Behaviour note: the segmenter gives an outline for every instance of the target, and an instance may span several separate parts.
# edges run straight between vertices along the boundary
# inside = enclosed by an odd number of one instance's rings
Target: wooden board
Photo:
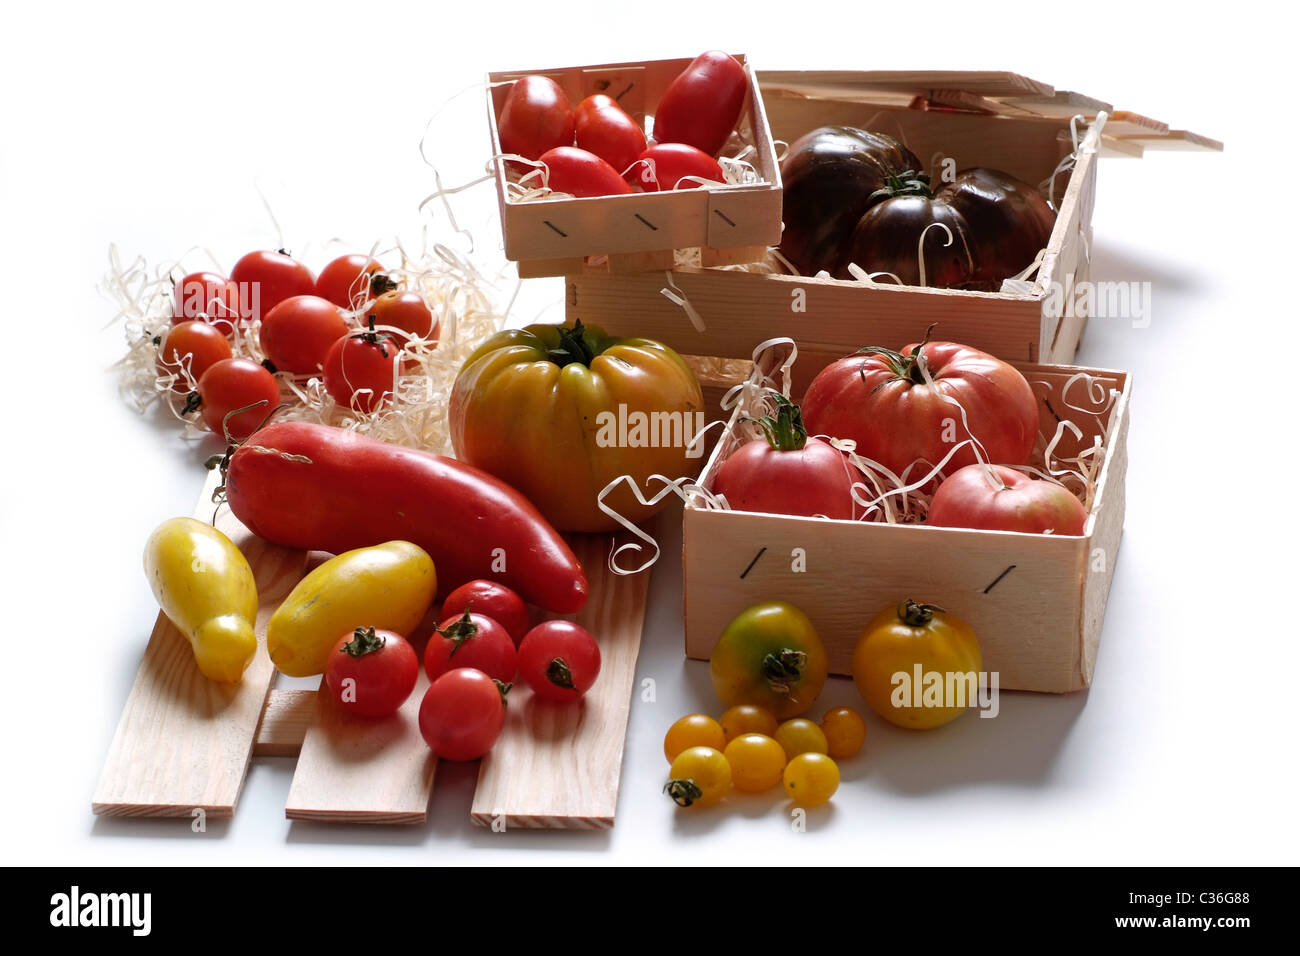
[[[188,640],[160,613],[121,716],[92,803],[93,813],[114,816],[191,817],[199,809],[212,819],[232,816],[252,752],[254,739],[275,671],[265,649],[265,627],[271,613],[302,576],[306,553],[268,544],[252,535],[223,506],[215,526],[232,539],[248,559],[257,580],[260,605],[256,629],[260,648],[239,684],[224,684],[208,680],[199,672]],[[194,516],[206,521],[213,515],[212,492],[220,477],[215,471],[209,475]]]
[[[330,690],[323,684],[316,694],[312,720],[305,733],[284,811],[288,819],[349,823],[418,824],[426,822],[436,763],[418,728],[418,711],[429,682],[421,668],[416,688],[397,713],[388,718],[367,718],[350,715],[332,699]]]
[[[253,753],[254,757],[297,757],[300,751],[308,729],[312,724],[315,716],[317,692],[308,690],[272,688],[268,696],[256,734]]]
[[[579,704],[556,704],[535,699],[526,686],[518,682],[510,693],[506,728],[493,750],[483,759],[471,811],[474,824],[510,828],[608,829],[614,825],[626,732],[651,572],[628,576],[616,575],[607,568],[612,539],[605,535],[573,535],[568,539],[588,575],[591,597],[586,609],[570,618],[589,630],[599,643],[602,657],[599,679]]]
[[[1008,71],[781,71],[763,70],[758,73],[759,81],[766,87],[813,91],[818,94],[828,88],[849,88],[861,91],[882,90],[924,95],[936,90],[960,90],[985,96],[1051,96],[1055,91],[1051,85]]]

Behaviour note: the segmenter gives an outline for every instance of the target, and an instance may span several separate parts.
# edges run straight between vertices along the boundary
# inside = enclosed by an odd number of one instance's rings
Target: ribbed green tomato
[[[828,668],[825,650],[811,622],[800,610],[785,602],[773,601],[754,605],[735,617],[724,631],[712,653],[711,671],[714,688],[722,702],[730,707],[742,704],[756,705],[768,709],[779,721],[798,716],[811,708],[825,684]]]

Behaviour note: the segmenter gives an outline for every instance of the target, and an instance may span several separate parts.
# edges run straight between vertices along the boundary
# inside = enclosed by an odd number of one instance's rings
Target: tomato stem
[[[770,446],[777,451],[790,451],[802,449],[806,443],[808,434],[802,420],[800,406],[792,402],[782,393],[774,392],[773,396],[777,409],[776,415],[757,418],[745,416],[741,420],[755,423],[761,427]]]
[[[576,690],[571,670],[563,658],[556,656],[549,664],[546,671],[546,677],[552,684],[565,689]]]
[[[269,359],[264,359],[260,364],[273,375],[277,373],[277,369],[273,362]]]
[[[195,411],[201,406],[201,397],[198,391],[196,390],[188,393],[180,413],[185,415]]]
[[[493,681],[497,688],[502,699],[503,705],[508,705],[508,701],[507,697],[513,686],[513,683],[509,683],[503,682],[493,677]]]
[[[923,353],[924,347],[929,343],[931,335],[937,323],[932,323],[928,328],[922,340],[909,354],[905,355],[898,351],[879,346],[870,346],[859,349],[857,354],[882,356],[891,370],[898,379],[905,379],[915,385],[926,384],[926,379],[922,367]],[[860,377],[865,379],[865,360],[859,370]]]
[[[580,319],[576,319],[573,328],[561,327],[557,330],[561,339],[559,347],[549,350],[548,354],[554,362],[562,367],[575,362],[589,367],[596,354],[597,354],[585,337],[586,330]]]
[[[792,684],[798,682],[807,663],[807,652],[786,648],[777,651],[769,652],[762,660],[760,670],[770,689],[775,693],[789,695],[792,691]]]
[[[898,606],[897,612],[900,619],[907,626],[917,628],[923,627],[930,623],[935,612],[943,613],[945,609],[939,606],[931,604],[919,604],[910,598]]]
[[[368,344],[379,345],[381,354],[384,358],[388,357],[386,340],[391,341],[392,337],[388,332],[378,333],[375,328],[376,316],[372,314],[367,317],[368,328],[352,336]]]
[[[891,174],[888,178],[886,186],[871,193],[868,200],[874,201],[878,199],[888,199],[903,196],[920,196],[926,198],[932,198],[933,194],[930,188],[930,177],[924,173],[918,173],[913,170],[908,170],[900,174]]]
[[[448,658],[454,657],[462,644],[476,636],[480,628],[472,619],[467,605],[462,617],[446,628],[435,628],[436,632],[451,641],[453,645]]]
[[[398,284],[389,276],[386,273],[378,272],[373,274],[370,280],[370,293],[373,299],[388,292],[395,291],[399,288]]]
[[[376,635],[376,631],[373,626],[368,628],[359,627],[355,629],[353,639],[342,646],[339,651],[353,658],[358,658],[377,651],[384,647],[386,643],[386,637]]]
[[[670,780],[664,785],[664,790],[677,805],[683,807],[688,807],[703,796],[703,790],[694,783],[693,779],[688,778],[679,780]]]

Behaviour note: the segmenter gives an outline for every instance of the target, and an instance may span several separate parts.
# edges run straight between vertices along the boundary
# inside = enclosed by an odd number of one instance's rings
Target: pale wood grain
[[[315,709],[301,747],[286,804],[287,819],[345,823],[420,824],[426,821],[437,761],[418,730],[418,713],[428,682],[421,667],[416,688],[396,714],[381,719],[351,715],[336,703],[324,682],[315,695]]]
[[[614,825],[626,732],[642,631],[650,571],[630,576],[613,575],[606,567],[612,539],[605,535],[573,535],[568,538],[589,577],[591,599],[581,613],[570,617],[591,632],[599,644],[602,656],[600,677],[580,702],[562,704],[537,700],[521,681],[510,693],[506,728],[494,748],[482,761],[471,813],[474,823],[488,827],[501,820],[507,828],[605,829]]]
[[[1092,222],[1096,191],[1098,145],[1104,138],[1106,120],[1100,119],[1087,130],[1080,144],[1075,164],[1058,202],[1058,216],[1052,239],[1039,270],[1039,283],[1045,290],[1057,283],[1063,294],[1059,297],[1044,296],[1040,327],[1046,353],[1045,360],[1063,365],[1072,363],[1088,319],[1085,313],[1065,308],[1065,291],[1077,288],[1090,277]],[[1061,148],[1066,149],[1064,137]]]
[[[789,71],[762,70],[758,74],[760,83],[769,88],[780,88],[818,93],[825,88],[896,91],[924,95],[936,90],[960,90],[987,96],[1024,96],[1029,95],[1050,97],[1055,91],[1051,85],[1009,71],[839,71],[835,70]]]
[[[1116,138],[1124,144],[1135,145],[1148,149],[1175,151],[1212,151],[1223,152],[1224,142],[1186,130],[1170,129],[1166,134],[1145,134],[1121,136]]]
[[[256,629],[260,648],[238,684],[215,683],[198,671],[188,640],[160,613],[118,724],[92,803],[93,812],[104,816],[189,817],[199,808],[214,819],[233,815],[252,752],[255,734],[275,671],[265,649],[265,628],[270,615],[301,577],[306,554],[272,545],[253,536],[223,506],[215,525],[240,548],[255,572],[260,605]],[[207,521],[213,514],[211,495],[220,477],[215,471],[209,475],[194,516]]]
[[[315,715],[317,695],[315,691],[297,689],[282,689],[273,687],[268,695],[256,733],[253,753],[254,757],[298,757],[308,728],[311,724]]]

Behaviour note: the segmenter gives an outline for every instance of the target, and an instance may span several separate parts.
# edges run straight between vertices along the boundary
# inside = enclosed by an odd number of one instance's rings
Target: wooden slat
[[[1223,152],[1224,142],[1185,130],[1170,129],[1165,135],[1151,134],[1124,136],[1118,138],[1126,144],[1136,145],[1147,149],[1177,151],[1214,151]]]
[[[260,648],[239,684],[211,682],[199,672],[188,640],[160,613],[121,716],[91,806],[100,815],[150,817],[189,817],[200,808],[210,818],[232,817],[252,753],[255,735],[275,670],[265,650],[265,627],[270,615],[302,576],[306,553],[271,545],[252,535],[223,506],[215,525],[241,549],[255,572],[260,604],[256,630]],[[220,476],[210,473],[194,515],[205,521],[214,511],[211,496]]]
[[[614,825],[627,724],[642,630],[650,571],[630,576],[614,575],[607,567],[612,539],[606,535],[575,535],[568,538],[589,577],[591,599],[584,610],[571,618],[590,631],[600,645],[602,660],[600,677],[580,702],[561,704],[536,700],[525,685],[517,682],[509,697],[507,724],[495,747],[482,761],[471,813],[474,823],[488,827],[501,822],[508,828],[606,829]]]
[[[1120,111],[1110,113],[1106,125],[1106,134],[1112,136],[1139,135],[1162,135],[1168,132],[1169,128],[1168,123],[1128,111]]]
[[[1102,137],[1100,155],[1109,158],[1142,158],[1144,150],[1141,144],[1108,135]]]
[[[257,730],[253,753],[257,757],[295,757],[299,754],[308,728],[314,718],[316,691],[272,688],[266,702]]]
[[[986,96],[1050,96],[1055,92],[1052,86],[1016,73],[1004,71],[828,71],[758,71],[759,82],[765,87],[816,91],[822,87],[896,91],[923,95],[935,90],[962,90]]]
[[[397,713],[384,719],[352,716],[335,703],[324,684],[316,694],[313,717],[302,744],[286,804],[287,819],[348,823],[419,824],[426,822],[436,763],[418,728],[418,711],[429,682],[421,669],[416,688]]]
[[[1040,113],[997,99],[985,96],[966,90],[933,90],[927,97],[931,103],[963,109],[1016,117],[1042,117]]]
[[[1050,96],[1020,96],[1003,98],[1002,102],[1009,106],[1021,107],[1039,115],[1068,119],[1080,113],[1090,118],[1102,111],[1113,112],[1114,108],[1110,103],[1072,91],[1058,90]]]

